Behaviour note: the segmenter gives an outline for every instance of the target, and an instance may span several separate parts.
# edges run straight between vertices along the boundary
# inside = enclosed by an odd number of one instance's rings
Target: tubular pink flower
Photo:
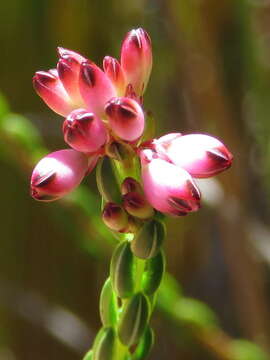
[[[128,215],[123,208],[123,207],[117,204],[110,202],[108,202],[105,206],[102,212],[102,218],[105,224],[112,230],[119,232],[124,232],[127,230],[129,222],[128,219]]]
[[[152,67],[152,53],[151,40],[149,36],[146,31],[141,28],[137,28],[139,29],[134,29],[128,32],[122,44],[121,51],[121,65],[124,71],[126,79],[127,85],[131,84],[133,88],[137,95],[142,95],[146,89],[147,85],[150,75]]]
[[[190,173],[194,178],[205,178],[213,176],[221,172],[230,167],[233,159],[233,157],[224,144],[217,139],[211,136],[202,134],[193,134],[181,136],[181,134],[168,134],[153,142],[156,150],[159,154],[165,156],[169,161],[178,166],[181,167]]]
[[[53,201],[62,197],[70,192],[80,184],[86,173],[91,167],[91,163],[96,161],[96,157],[87,158],[84,154],[71,149],[67,149],[54,152],[46,156],[38,162],[32,173],[31,182],[31,196],[37,200],[44,201]]]
[[[87,60],[81,55],[69,50],[61,48],[58,48],[58,52],[60,56],[60,58],[57,65],[57,69],[59,77],[65,89],[74,103],[79,107],[84,106],[84,103],[81,96],[79,88],[79,81],[80,65],[83,61]]]
[[[41,71],[36,72],[33,78],[33,85],[35,89],[38,94],[49,107],[54,111],[60,115],[65,116],[69,114],[74,108],[74,106],[70,98],[62,84],[55,69],[52,69],[47,72]]]
[[[74,149],[78,151],[86,153],[90,153],[97,152],[105,143],[107,139],[107,132],[103,123],[96,115],[83,109],[77,109],[70,113],[66,119],[63,124],[63,128],[64,138],[66,142]]]
[[[93,63],[89,61],[84,61],[86,62],[82,62],[80,69],[79,84],[80,92],[84,101],[87,106],[87,110],[89,110],[100,116],[104,114],[104,104],[116,95],[116,91],[112,83],[106,74],[97,66]]]
[[[141,107],[135,100],[125,97],[118,98],[114,98],[107,103],[105,107],[105,111],[109,119],[109,123],[112,130],[117,136],[124,140],[129,141],[134,141],[138,139],[142,134],[144,129],[144,115],[143,111]]]
[[[190,212],[199,210],[200,204],[200,192],[192,178],[187,171],[172,164],[162,159],[158,158],[158,155],[151,150],[145,149],[140,152],[141,163],[142,167],[142,178],[145,195],[149,203],[157,210],[166,214],[178,216],[185,215]]]
[[[125,80],[124,73],[120,64],[116,59],[110,56],[106,56],[103,61],[103,68],[105,73],[111,81],[113,84],[117,92],[118,97],[119,96],[123,96],[125,93],[125,88],[126,88],[125,84]]]

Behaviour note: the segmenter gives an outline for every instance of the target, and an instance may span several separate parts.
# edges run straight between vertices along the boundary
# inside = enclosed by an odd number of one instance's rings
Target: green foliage
[[[234,340],[233,342],[232,340],[230,347],[231,347],[232,357],[233,360],[267,360],[268,358],[267,354],[257,345],[248,341],[244,340]]]

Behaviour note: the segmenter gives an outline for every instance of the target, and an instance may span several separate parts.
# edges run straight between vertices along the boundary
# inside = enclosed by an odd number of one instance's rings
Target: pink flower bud
[[[75,59],[78,63],[82,63],[82,62],[87,60],[87,59],[78,53],[74,51],[67,49],[66,49],[62,47],[58,47],[57,50],[59,57],[62,58],[71,57]]]
[[[166,214],[179,216],[181,215],[185,215],[189,212],[196,211],[200,208],[200,192],[192,178],[187,171],[159,158],[152,150],[147,149],[140,152],[142,168],[142,178],[144,190],[147,200],[155,209]]]
[[[104,115],[104,104],[117,94],[112,83],[108,77],[100,68],[90,61],[82,62],[80,69],[79,84],[81,94],[83,99],[87,106],[87,110],[89,110],[100,116]]]
[[[109,119],[109,121],[112,131],[119,137],[124,140],[129,141],[134,141],[138,139],[142,134],[144,129],[144,115],[143,111],[141,107],[136,101],[129,98],[123,97],[118,98],[114,98],[105,105],[105,111]]]
[[[141,184],[135,179],[131,177],[126,177],[128,178],[125,178],[121,185],[121,191],[122,195],[124,195],[130,192],[136,192],[142,194],[143,194],[143,190]]]
[[[61,48],[57,48],[60,56],[57,66],[59,77],[65,89],[74,103],[79,107],[84,106],[84,104],[80,93],[79,86],[79,82],[80,64],[84,61],[86,61],[86,59],[80,55],[74,52]]]
[[[130,31],[126,36],[122,44],[121,53],[121,65],[124,71],[126,79],[127,84],[131,84],[134,90],[138,95],[142,95],[146,88],[148,82],[152,67],[152,55],[151,40],[149,36],[146,31],[141,28],[137,28]]]
[[[42,201],[53,201],[62,197],[70,192],[79,185],[91,165],[91,160],[96,161],[95,157],[89,159],[83,154],[71,149],[66,149],[51,153],[39,161],[33,171],[31,179],[31,193],[33,198]]]
[[[127,230],[129,221],[128,220],[128,216],[124,209],[121,206],[111,202],[108,202],[105,206],[102,213],[102,218],[105,224],[112,230],[119,232],[124,232]]]
[[[83,109],[77,109],[70,113],[66,119],[63,124],[63,128],[64,138],[66,142],[73,148],[78,151],[82,152],[89,153],[97,152],[105,143],[107,139],[107,132],[103,123],[99,118],[92,113],[88,112]]]
[[[55,69],[54,69],[47,72],[43,71],[36,72],[33,78],[33,85],[35,89],[38,94],[43,100],[52,110],[61,115],[64,116],[68,115],[74,108],[74,106],[70,98],[62,84],[59,78]]]
[[[103,61],[103,68],[105,73],[111,81],[116,89],[117,91],[117,95],[122,97],[125,93],[125,79],[123,71],[120,64],[115,58],[108,56],[106,56]]]
[[[233,159],[233,157],[224,144],[214,137],[202,134],[193,134],[181,136],[180,134],[169,134],[153,141],[156,151],[161,155],[167,157],[167,160],[189,172],[193,177],[200,178],[205,178],[213,176],[230,167]]]
[[[154,216],[154,211],[152,207],[147,201],[144,195],[141,194],[136,192],[129,192],[123,196],[123,205],[126,211],[131,215],[140,219],[145,220],[150,218]]]

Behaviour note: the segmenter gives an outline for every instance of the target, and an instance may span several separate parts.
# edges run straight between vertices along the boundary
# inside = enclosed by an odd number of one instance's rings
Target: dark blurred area
[[[100,205],[93,173],[88,177],[80,189],[65,200],[47,204],[35,202],[29,195],[29,179],[33,165],[44,153],[66,147],[61,133],[62,120],[43,103],[32,88],[31,80],[35,71],[53,68],[57,62],[56,47],[60,46],[77,51],[101,65],[104,55],[119,56],[121,42],[126,32],[135,27],[144,27],[152,38],[154,62],[153,70],[144,101],[145,107],[153,112],[157,125],[157,135],[175,131],[209,133],[223,140],[235,157],[232,168],[214,180],[200,181],[204,201],[201,211],[184,218],[169,219],[166,249],[168,271],[178,280],[185,295],[201,300],[215,311],[221,328],[232,338],[245,338],[259,345],[266,352],[270,351],[269,315],[270,307],[270,225],[269,221],[270,169],[270,0],[129,0],[10,0],[0,2],[0,40],[1,46],[0,69],[0,90],[6,99],[0,103],[0,142],[1,186],[0,319],[0,360],[64,359],[69,360],[80,359],[89,347],[99,327],[98,299],[102,285],[108,275],[109,261],[115,241],[104,228],[99,218]],[[172,325],[163,312],[157,310],[152,321],[156,336],[156,343],[149,359],[180,359],[191,360],[226,359],[186,332]]]

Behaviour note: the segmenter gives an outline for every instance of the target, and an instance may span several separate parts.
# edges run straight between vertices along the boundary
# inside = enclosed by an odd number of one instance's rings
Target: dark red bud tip
[[[171,196],[168,200],[169,205],[173,207],[176,210],[182,212],[188,212],[192,211],[192,208],[187,201]]]
[[[142,187],[139,182],[135,180],[135,179],[131,177],[126,177],[121,186],[121,191],[123,195],[124,195],[131,192],[137,192],[141,193],[143,192]]]
[[[120,72],[120,66],[119,62],[115,59],[109,56],[106,56],[103,61],[103,67],[105,72],[108,73],[109,73],[110,77],[111,77],[115,80],[117,80]]]
[[[133,118],[137,116],[137,112],[130,102],[126,101],[121,98],[114,98],[105,105],[105,111],[108,116],[113,117],[116,115],[125,118]]]
[[[88,61],[81,63],[81,70],[82,78],[88,86],[93,87],[94,87],[96,82],[95,69],[93,65]]]
[[[56,172],[52,170],[51,171],[47,173],[44,175],[40,176],[36,176],[36,177],[32,179],[31,186],[38,188],[40,188],[46,186],[52,181],[53,181],[56,175]]]
[[[187,185],[191,193],[195,200],[196,199],[198,201],[200,200],[201,196],[200,190],[198,188],[192,181],[188,180],[187,181]]]
[[[46,202],[57,200],[57,196],[49,195],[45,194],[41,194],[34,188],[32,189],[31,190],[31,195],[35,200],[42,201],[48,201]]]
[[[220,149],[212,149],[208,151],[207,152],[208,157],[219,164],[221,165],[219,166],[225,167],[230,166],[233,159],[233,155],[228,152],[223,151]]]
[[[39,71],[37,72],[36,72],[33,78],[33,81],[34,85],[37,83],[44,85],[55,82],[57,81],[57,77],[51,72]]]

